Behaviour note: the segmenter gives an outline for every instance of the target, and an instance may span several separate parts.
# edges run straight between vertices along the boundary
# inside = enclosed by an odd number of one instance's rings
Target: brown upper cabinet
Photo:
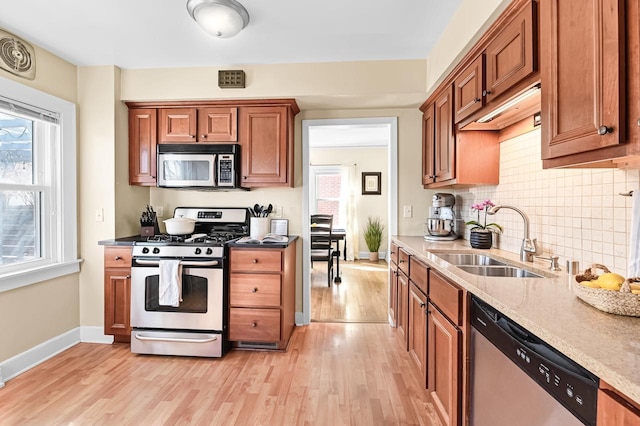
[[[159,143],[219,142],[237,142],[237,107],[203,107],[201,108],[168,108],[160,109],[160,120]]]
[[[424,106],[423,133],[423,185],[438,184],[449,181],[455,177],[455,142],[453,128],[453,90],[451,86],[436,95],[432,103]]]
[[[148,186],[156,186],[156,150],[157,140],[156,136],[157,128],[157,113],[156,109],[148,108],[131,108],[129,111],[129,181],[130,185]]]
[[[485,77],[484,79],[485,58],[484,54],[479,56],[457,76],[454,82],[455,112],[455,122],[458,123],[472,114],[482,109],[485,104],[485,98],[483,92],[485,92],[484,85]]]
[[[640,15],[637,1],[611,0],[546,0],[541,3],[540,11],[541,15],[542,111],[542,155],[544,168],[568,166],[605,167],[638,167],[640,150],[640,82],[639,61]]]
[[[259,187],[293,186],[294,174],[294,119],[299,109],[294,99],[270,99],[266,100],[150,102],[126,102],[129,109],[129,179],[131,185],[156,186],[156,148],[158,143],[200,143],[207,142],[238,143],[241,147],[240,152],[241,158],[240,171],[242,179],[241,186],[246,188]]]

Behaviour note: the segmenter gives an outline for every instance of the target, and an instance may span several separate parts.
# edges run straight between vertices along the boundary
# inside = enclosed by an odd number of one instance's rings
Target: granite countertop
[[[407,236],[394,236],[391,240],[435,270],[494,307],[621,392],[634,401],[640,404],[640,318],[614,315],[602,312],[578,299],[572,292],[572,286],[577,284],[561,264],[563,271],[553,272],[549,270],[549,261],[535,259],[533,263],[521,262],[518,255],[498,249],[480,250],[472,249],[466,240],[439,242],[425,241],[423,237]],[[434,255],[437,251],[474,252],[490,255],[513,264],[519,264],[546,277],[544,278],[502,278],[478,276],[467,273]]]
[[[132,246],[138,243],[146,242],[148,238],[147,236],[136,236],[123,237],[112,239],[102,240],[98,242],[99,245],[112,246]],[[256,248],[254,247],[275,248],[285,248],[295,240],[299,237],[294,235],[295,236],[289,236],[288,242],[279,244],[277,243],[271,243],[262,245],[256,244],[243,244],[229,243],[228,245],[231,247],[249,247]]]
[[[123,237],[112,239],[102,240],[98,242],[99,245],[112,246],[132,246],[138,243],[147,241],[148,237],[144,236],[137,235],[135,236]]]

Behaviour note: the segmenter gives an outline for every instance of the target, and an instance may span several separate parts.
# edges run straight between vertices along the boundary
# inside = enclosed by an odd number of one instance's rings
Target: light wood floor
[[[220,359],[135,355],[130,353],[128,345],[108,345],[81,343],[11,380],[0,391],[0,425],[162,425],[409,425],[440,425],[425,390],[421,388],[408,353],[402,350],[395,339],[395,330],[384,324],[313,323],[295,330],[288,352],[233,351]]]
[[[331,287],[327,287],[327,277],[326,262],[314,262],[311,278],[311,321],[326,322],[375,322],[388,323],[387,309],[388,303],[388,266],[385,261],[373,262],[366,260],[359,260],[354,262],[340,262],[340,269],[342,282],[338,284],[332,282]]]

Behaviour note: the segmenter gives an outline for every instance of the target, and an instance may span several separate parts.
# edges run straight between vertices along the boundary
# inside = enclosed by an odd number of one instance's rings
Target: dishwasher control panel
[[[474,297],[471,312],[472,316],[471,323],[474,328],[485,336],[492,344],[509,358],[530,377],[566,408],[588,425],[595,425],[596,415],[597,394],[599,379],[587,370],[555,349],[490,306]]]

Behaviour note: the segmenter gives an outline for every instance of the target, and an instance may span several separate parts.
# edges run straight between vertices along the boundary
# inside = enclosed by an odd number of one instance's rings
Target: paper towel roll
[[[635,190],[632,194],[633,203],[632,204],[632,214],[630,236],[629,256],[628,263],[628,277],[636,277],[640,276],[640,190]]]

